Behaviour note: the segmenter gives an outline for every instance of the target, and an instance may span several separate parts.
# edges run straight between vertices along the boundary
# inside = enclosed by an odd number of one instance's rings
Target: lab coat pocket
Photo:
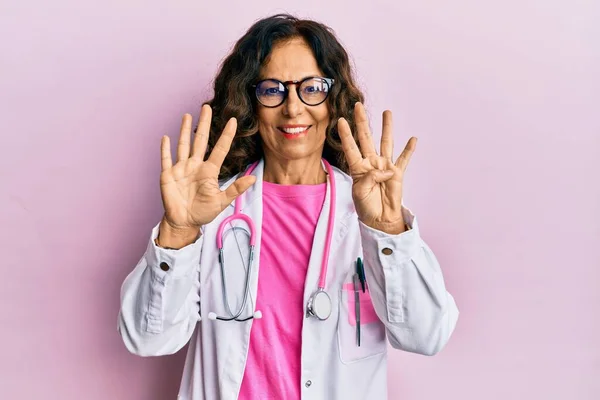
[[[355,296],[353,284],[345,284],[339,295],[338,339],[340,358],[343,363],[350,363],[381,354],[386,351],[386,342],[385,327],[377,316],[373,306],[368,288],[365,294],[359,289],[360,315],[360,328],[361,342],[359,347],[357,340],[357,327],[355,307]]]

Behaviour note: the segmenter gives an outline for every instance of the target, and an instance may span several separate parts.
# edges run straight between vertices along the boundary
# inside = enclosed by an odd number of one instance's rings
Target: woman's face
[[[329,113],[326,101],[316,106],[308,106],[300,100],[296,91],[296,85],[288,85],[289,93],[284,103],[274,108],[263,107],[259,102],[258,107],[259,130],[263,143],[265,155],[272,156],[283,161],[297,160],[317,156],[320,160],[329,122]],[[323,77],[323,73],[319,68],[311,50],[303,39],[293,39],[274,46],[267,63],[262,67],[260,79],[276,79],[283,82],[295,80],[299,81],[306,77],[316,76]]]

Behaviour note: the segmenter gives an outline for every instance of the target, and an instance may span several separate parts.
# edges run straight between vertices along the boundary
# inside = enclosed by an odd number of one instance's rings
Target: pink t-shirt
[[[256,301],[256,309],[262,312],[263,318],[253,322],[250,339],[249,351],[239,399],[246,400],[291,400],[300,399],[301,333],[305,309],[303,298],[305,280],[316,226],[326,194],[326,183],[317,185],[279,185],[263,181],[263,214],[258,291]]]

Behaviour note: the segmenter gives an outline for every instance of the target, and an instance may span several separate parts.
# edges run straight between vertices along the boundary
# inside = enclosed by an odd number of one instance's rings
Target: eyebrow
[[[263,78],[259,77],[259,80],[276,80],[281,82],[285,82],[284,80],[272,77],[267,77]],[[298,79],[298,81],[302,81],[308,78],[316,77],[320,77],[320,74],[311,74],[313,75],[308,75],[302,78]]]

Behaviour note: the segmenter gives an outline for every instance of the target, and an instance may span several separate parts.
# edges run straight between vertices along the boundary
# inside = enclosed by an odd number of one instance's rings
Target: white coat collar
[[[332,165],[336,184],[336,220],[345,220],[348,215],[354,212],[354,206],[351,194],[352,182],[351,177]],[[261,198],[262,194],[262,187],[264,172],[264,159],[261,159],[252,174],[257,178],[256,182],[241,196],[242,205],[241,210],[250,206],[257,199]],[[221,188],[224,190],[236,180],[244,174],[241,172],[224,183]],[[234,207],[235,201],[228,206]]]

